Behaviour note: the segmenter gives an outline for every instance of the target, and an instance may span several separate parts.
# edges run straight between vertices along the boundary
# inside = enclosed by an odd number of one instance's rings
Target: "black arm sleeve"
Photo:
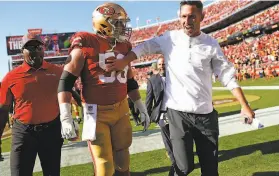
[[[79,78],[74,75],[64,70],[61,76],[58,87],[58,93],[60,92],[64,92],[64,91],[68,92],[72,92],[72,89],[76,80],[77,78]]]
[[[129,79],[127,81],[127,93],[129,93],[131,91],[139,88],[137,81],[133,78]]]

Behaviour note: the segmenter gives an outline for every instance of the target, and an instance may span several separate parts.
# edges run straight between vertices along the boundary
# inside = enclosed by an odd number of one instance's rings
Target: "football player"
[[[74,35],[71,40],[71,46],[67,65],[65,65],[58,89],[58,96],[60,109],[62,128],[62,136],[67,139],[74,140],[78,138],[78,130],[73,122],[71,111],[71,95],[70,91],[74,85],[76,79],[80,76],[83,87],[81,91],[81,95],[84,111],[84,121],[82,139],[88,141],[88,145],[94,165],[95,176],[126,176],[130,175],[129,170],[129,147],[132,141],[132,128],[130,123],[129,110],[127,99],[127,93],[134,102],[141,114],[141,120],[144,126],[144,131],[150,126],[150,120],[145,106],[142,102],[138,89],[138,85],[134,78],[130,66],[125,67],[124,70],[116,72],[106,72],[105,69],[107,64],[107,60],[117,59],[121,59],[132,49],[129,39],[131,35],[132,29],[128,27],[129,18],[126,12],[120,5],[113,3],[106,3],[99,6],[93,11],[92,20],[94,33],[83,32],[79,32]]]

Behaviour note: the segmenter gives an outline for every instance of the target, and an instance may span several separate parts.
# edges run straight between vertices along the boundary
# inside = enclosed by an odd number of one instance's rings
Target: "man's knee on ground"
[[[114,165],[115,169],[121,172],[123,172],[129,170],[130,159],[129,152],[128,148],[126,149],[115,151],[114,152]]]

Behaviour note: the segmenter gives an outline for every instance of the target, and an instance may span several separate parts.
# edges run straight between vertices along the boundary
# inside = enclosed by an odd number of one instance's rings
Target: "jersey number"
[[[111,83],[115,81],[116,79],[121,83],[125,83],[127,82],[127,78],[128,66],[126,66],[123,71],[119,72],[120,71],[115,72],[117,71],[108,72],[105,74],[99,75],[99,80],[103,82],[104,83]],[[108,52],[110,53],[100,54],[99,55],[99,65],[104,71],[106,67],[106,59],[110,57],[115,57],[115,56],[114,52]],[[117,59],[121,59],[125,56],[121,54],[118,54],[116,58]]]

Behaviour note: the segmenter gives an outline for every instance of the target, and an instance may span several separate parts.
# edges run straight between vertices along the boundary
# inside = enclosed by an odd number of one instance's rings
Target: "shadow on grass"
[[[229,150],[223,150],[219,151],[219,157],[218,159],[219,163],[225,161],[242,156],[248,155],[253,153],[257,151],[261,151],[262,155],[269,154],[279,153],[279,140],[274,140],[276,141],[272,141],[261,143],[245,146]],[[263,175],[252,175],[255,176],[265,176],[264,174],[266,174],[266,176],[275,176],[279,176],[279,171],[275,173],[278,175],[274,175],[274,172],[265,172],[255,173],[256,174],[261,174]],[[199,163],[195,163],[195,169],[200,168],[200,164]]]
[[[146,176],[150,174],[155,174],[159,173],[168,172],[170,168],[170,166],[165,166],[167,167],[154,168],[146,170],[142,172],[131,172],[131,176]]]
[[[245,146],[229,150],[225,150],[219,151],[219,154],[222,156],[219,156],[219,162],[220,162],[232,159],[237,157],[242,156],[248,155],[257,151],[261,151],[263,155],[266,154],[270,154],[279,153],[279,140],[274,140],[276,141],[272,141],[261,143]]]
[[[253,173],[253,175],[251,176],[279,176],[279,171],[269,171],[267,172],[259,172]]]
[[[63,149],[67,149],[68,151],[68,149],[77,148],[87,147],[87,143],[86,141],[72,142],[67,141],[69,142],[65,143],[64,142]],[[137,137],[148,136],[152,134],[158,133],[158,135],[161,135],[160,130],[161,129],[151,129],[153,130],[148,130],[144,132],[140,131],[136,132],[133,132],[132,137]]]

